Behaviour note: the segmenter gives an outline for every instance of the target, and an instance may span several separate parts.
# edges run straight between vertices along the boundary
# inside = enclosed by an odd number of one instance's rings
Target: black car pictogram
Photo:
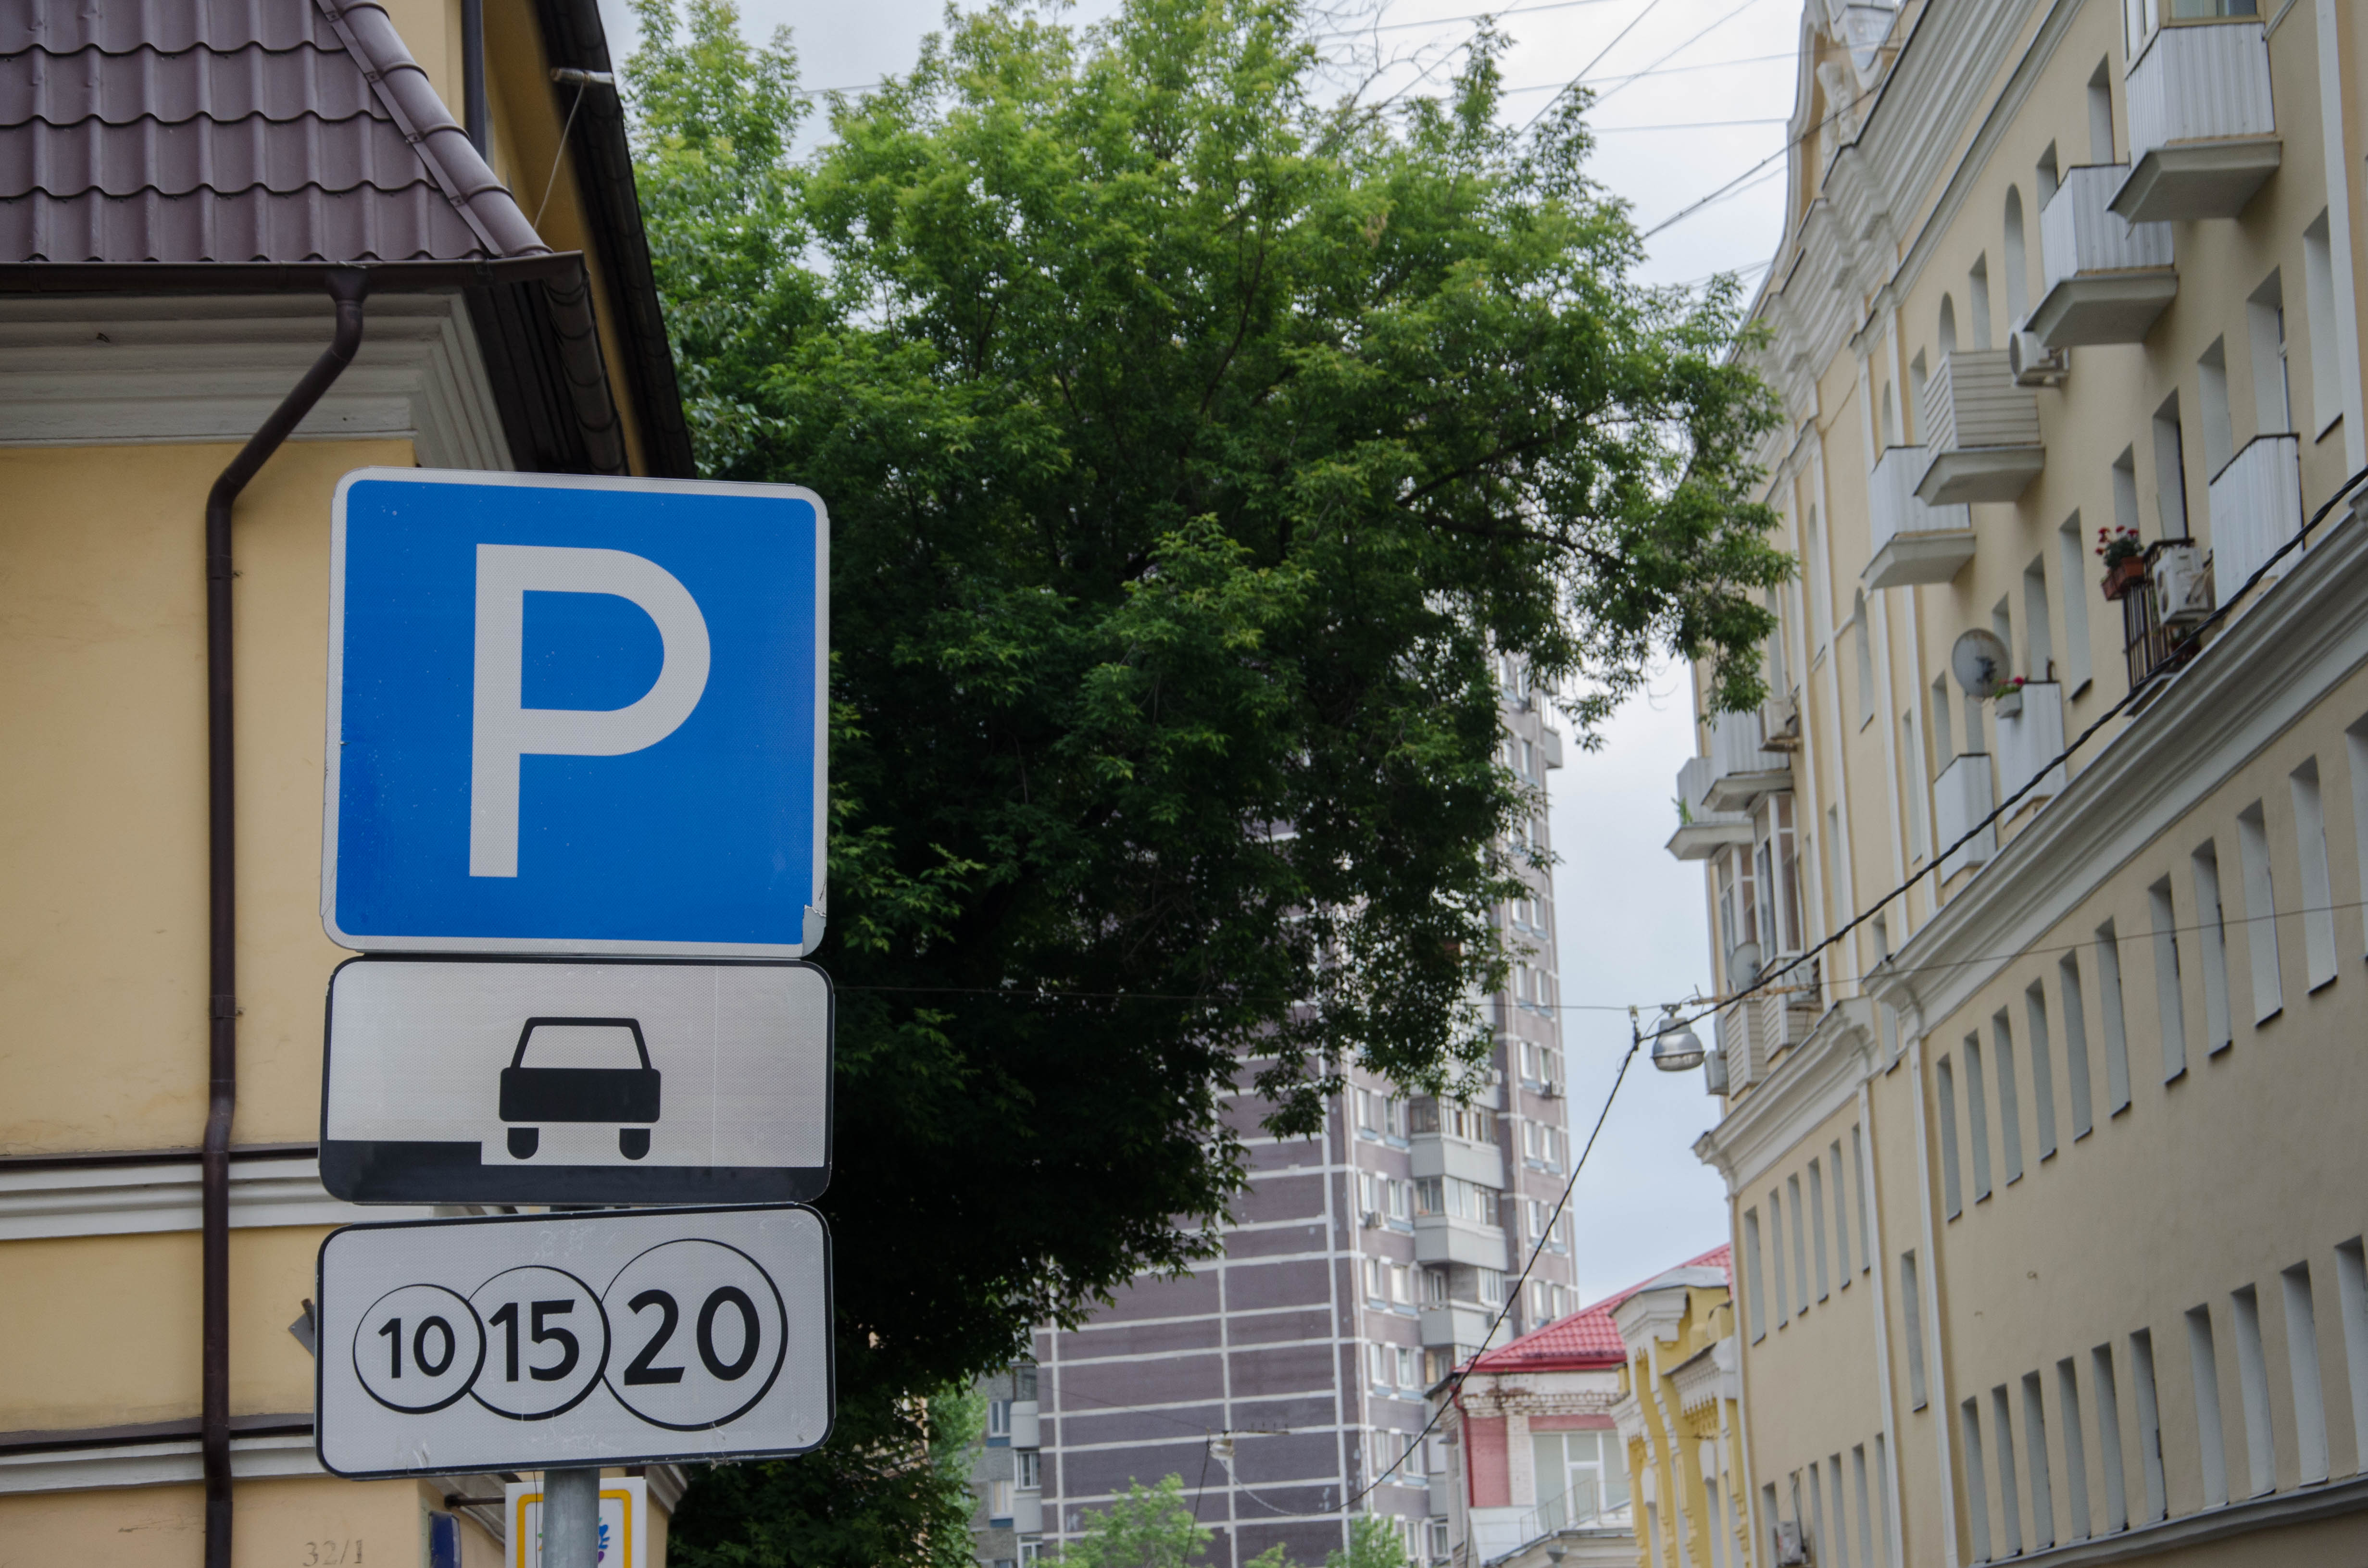
[[[538,1017],[526,1020],[512,1063],[500,1074],[499,1117],[505,1123],[654,1123],[660,1119],[661,1074],[652,1066],[638,1020],[614,1017]],[[527,1065],[525,1059],[537,1030],[554,1028],[610,1029],[628,1033],[640,1062],[638,1067],[561,1067]],[[622,1125],[618,1135],[620,1153],[635,1161],[647,1154],[652,1138],[648,1125]],[[507,1148],[513,1158],[531,1158],[539,1145],[540,1128],[533,1125],[512,1125],[507,1131]]]

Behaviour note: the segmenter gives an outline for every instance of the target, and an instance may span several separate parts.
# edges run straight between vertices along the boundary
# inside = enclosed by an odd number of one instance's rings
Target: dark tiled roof
[[[0,8],[0,264],[397,264],[483,262],[552,254],[438,97],[377,0],[11,0]]]
[[[1724,1283],[1731,1274],[1731,1247],[1724,1244],[1695,1258],[1477,1357],[1470,1365],[1471,1373],[1486,1374],[1524,1371],[1615,1369],[1626,1360],[1626,1349],[1615,1322],[1616,1308],[1636,1294],[1663,1284]]]

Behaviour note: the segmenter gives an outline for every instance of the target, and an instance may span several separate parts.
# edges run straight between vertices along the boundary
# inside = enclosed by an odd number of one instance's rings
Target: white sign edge
[[[353,469],[340,478],[334,493],[331,522],[320,908],[324,931],[333,943],[355,952],[456,952],[676,957],[804,958],[821,944],[825,927],[829,690],[829,517],[824,499],[806,486],[738,482],[399,468],[381,465]],[[696,494],[736,494],[799,500],[813,506],[815,515],[814,768],[813,877],[800,942],[779,944],[593,938],[384,937],[348,934],[336,922],[336,859],[341,761],[343,626],[345,605],[347,492],[354,483],[366,481]]]
[[[324,1237],[316,1252],[314,1302],[326,1304],[325,1263],[328,1248],[340,1236],[353,1232],[475,1225],[619,1221],[654,1214],[671,1218],[702,1214],[801,1210],[813,1216],[823,1241],[825,1426],[814,1443],[801,1448],[736,1450],[723,1457],[734,1460],[792,1457],[820,1449],[835,1433],[837,1414],[836,1258],[827,1219],[811,1203],[782,1203],[754,1205],[706,1205],[641,1210],[614,1210],[564,1215],[547,1213],[441,1217],[357,1222],[337,1227]],[[404,1469],[380,1471],[340,1471],[330,1463],[324,1445],[323,1415],[326,1361],[320,1346],[314,1352],[313,1452],[324,1471],[351,1481],[416,1478],[454,1473],[449,1469]],[[661,1463],[713,1463],[720,1457],[710,1450],[571,1457],[567,1468],[598,1468]],[[558,1467],[532,1464],[523,1468],[541,1470]]]

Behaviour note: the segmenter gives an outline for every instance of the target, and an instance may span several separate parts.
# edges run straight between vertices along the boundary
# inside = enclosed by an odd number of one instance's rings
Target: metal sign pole
[[[598,1509],[600,1471],[593,1467],[546,1470],[541,1507],[542,1568],[595,1568],[600,1562]]]

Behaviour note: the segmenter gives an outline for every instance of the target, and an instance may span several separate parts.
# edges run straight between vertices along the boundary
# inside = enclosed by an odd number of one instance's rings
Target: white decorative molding
[[[1694,1143],[1696,1156],[1721,1173],[1732,1199],[1850,1100],[1859,1083],[1875,1070],[1878,1043],[1872,1001],[1864,997],[1847,998],[1827,1010],[1803,1044],[1795,1048],[1768,1078],[1733,1103],[1725,1119]]]
[[[188,1231],[199,1229],[201,1202],[200,1168],[197,1160],[180,1159],[140,1165],[67,1165],[13,1170],[0,1165],[0,1242],[46,1238]],[[438,1210],[427,1207],[361,1207],[334,1199],[321,1185],[316,1157],[233,1159],[230,1168],[230,1223],[233,1229],[337,1225],[363,1221],[432,1217]]]
[[[0,1495],[196,1483],[203,1479],[200,1440],[194,1437],[182,1439],[0,1454]],[[232,1437],[232,1471],[236,1480],[326,1475],[317,1458],[311,1431]]]
[[[0,448],[244,441],[256,429],[329,343],[333,308],[324,295],[301,292],[244,296],[0,296]],[[295,430],[292,439],[409,438],[425,467],[504,471],[514,467],[462,296],[446,292],[373,295],[366,303],[363,340],[355,361]]]
[[[1641,1289],[1620,1302],[1613,1310],[1613,1318],[1622,1340],[1632,1356],[1651,1341],[1672,1342],[1676,1340],[1691,1298],[1683,1284]]]

